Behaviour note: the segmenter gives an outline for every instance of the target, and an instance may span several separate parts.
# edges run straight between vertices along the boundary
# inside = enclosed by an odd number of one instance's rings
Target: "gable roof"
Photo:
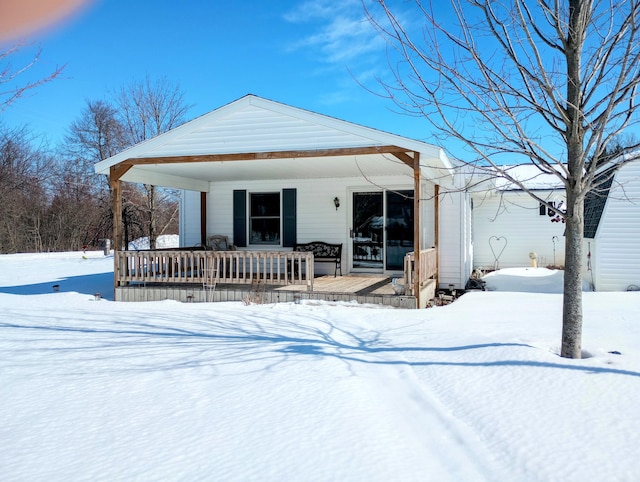
[[[96,164],[96,173],[108,174],[112,167],[127,163],[127,172],[119,178],[125,181],[140,182],[205,191],[210,181],[228,181],[248,179],[313,178],[368,175],[388,175],[392,166],[401,164],[392,149],[400,153],[419,152],[421,169],[425,175],[439,178],[451,171],[452,165],[443,150],[435,146],[265,99],[252,95],[248,95],[163,134],[138,144]]]
[[[599,168],[594,178],[593,187],[585,196],[584,207],[585,215],[584,238],[594,239],[598,233],[598,229],[608,202],[614,192],[619,193],[612,198],[618,200],[623,199],[631,204],[637,204],[638,200],[635,189],[628,191],[629,184],[636,185],[640,180],[634,173],[640,173],[640,151],[631,151],[620,154]]]
[[[595,238],[615,175],[614,169],[616,165],[597,174],[594,179],[594,185],[599,186],[595,189],[592,189],[586,194],[584,202],[584,237],[591,239]]]

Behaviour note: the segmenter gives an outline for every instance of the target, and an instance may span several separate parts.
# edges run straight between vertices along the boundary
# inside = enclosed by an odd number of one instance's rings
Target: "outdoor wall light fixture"
[[[340,201],[338,197],[336,196],[333,200],[335,206],[337,211],[340,206]]]

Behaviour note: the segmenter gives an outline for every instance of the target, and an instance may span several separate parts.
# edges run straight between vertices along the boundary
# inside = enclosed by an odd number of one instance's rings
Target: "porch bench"
[[[335,265],[334,277],[336,277],[339,269],[342,277],[341,261],[342,244],[333,244],[320,241],[315,241],[307,243],[295,243],[292,251],[307,252],[313,252],[315,262],[327,262],[334,263]]]

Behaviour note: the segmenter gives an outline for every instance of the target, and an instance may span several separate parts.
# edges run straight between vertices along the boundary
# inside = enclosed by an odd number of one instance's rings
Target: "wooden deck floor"
[[[205,289],[198,285],[179,286],[173,285],[146,286],[136,285],[116,288],[116,301],[158,301],[168,299],[186,302],[212,302],[239,301],[261,303],[296,302],[303,300],[346,301],[356,301],[360,303],[379,304],[403,308],[416,308],[416,299],[412,296],[399,296],[394,293],[390,278],[382,275],[362,275],[353,274],[337,277],[326,275],[314,278],[313,291],[307,291],[306,286],[300,285],[281,286],[256,283],[249,285],[219,284],[213,289]]]
[[[348,293],[365,295],[368,294],[378,294],[395,295],[391,283],[391,278],[380,275],[348,275],[335,277],[331,275],[324,275],[314,279],[313,291],[325,293]],[[289,291],[302,291],[306,292],[306,286],[300,285],[292,285],[290,286],[276,287],[275,290]]]

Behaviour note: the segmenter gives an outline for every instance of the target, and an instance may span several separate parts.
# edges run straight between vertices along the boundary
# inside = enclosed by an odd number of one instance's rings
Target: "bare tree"
[[[185,104],[184,95],[178,85],[171,83],[165,76],[153,81],[148,75],[143,81],[135,81],[120,88],[115,94],[115,100],[119,110],[119,117],[124,127],[127,141],[130,146],[163,133],[183,123],[190,106]]]
[[[117,119],[117,111],[113,106],[102,100],[96,101],[87,101],[87,105],[78,119],[71,124],[65,143],[68,150],[80,158],[93,169],[93,164],[116,154],[126,147],[124,128]]]
[[[6,129],[0,125],[0,252],[40,251],[44,248],[42,220],[48,200],[47,191],[48,179],[52,171],[51,158],[43,147],[33,147],[36,140],[26,128]]]
[[[24,74],[38,62],[41,54],[41,49],[38,49],[28,62],[16,66],[12,62],[12,58],[21,50],[25,47],[24,43],[20,42],[4,49],[0,48],[0,113],[7,108],[30,90],[35,88],[56,78],[62,73],[64,66],[55,68],[53,72],[46,76],[37,80],[20,82],[20,76]]]
[[[115,117],[116,113],[115,108],[103,101],[87,101],[86,105],[79,117],[69,127],[64,143],[60,149],[58,173],[54,181],[54,196],[50,210],[52,243],[65,249],[78,249],[82,246],[97,246],[100,239],[109,237],[112,231],[111,192],[107,177],[95,174],[94,163],[115,154],[124,148],[123,129]]]
[[[48,177],[51,173],[52,160],[42,147],[33,147],[33,136],[24,128],[11,130],[0,127],[0,252],[29,251],[40,251],[46,248],[44,238],[46,227],[45,211],[48,200],[47,185]],[[56,78],[62,73],[64,66],[55,68],[50,74],[36,80],[25,80],[25,75],[39,60],[42,50],[38,48],[28,61],[15,65],[12,61],[20,51],[26,47],[25,42],[18,42],[12,45],[0,48],[0,113],[5,110],[30,91]]]
[[[487,0],[451,0],[437,3],[414,0],[408,11],[390,7],[385,0],[376,0],[367,13],[369,19],[388,43],[390,64],[393,80],[381,83],[385,94],[408,113],[424,116],[447,141],[456,140],[465,146],[477,169],[489,168],[526,190],[526,186],[501,167],[505,161],[523,160],[534,165],[543,173],[558,176],[566,188],[566,212],[559,213],[566,222],[566,248],[561,357],[581,358],[582,316],[582,255],[585,195],[604,179],[596,174],[616,160],[608,156],[608,146],[636,120],[636,94],[640,79],[640,0],[509,0],[502,2]],[[610,171],[612,176],[619,164]]]
[[[169,82],[167,78],[163,77],[153,82],[148,76],[142,81],[135,82],[120,88],[115,97],[119,110],[119,117],[125,129],[125,137],[130,146],[156,136],[176,127],[183,123],[190,106],[184,103],[184,95],[178,86]],[[158,233],[166,230],[168,226],[175,222],[175,216],[158,226],[159,216],[159,196],[166,202],[177,205],[177,199],[173,191],[163,191],[160,195],[154,185],[143,185],[146,192],[147,232],[151,249],[155,248]],[[178,210],[173,210],[176,216]]]

